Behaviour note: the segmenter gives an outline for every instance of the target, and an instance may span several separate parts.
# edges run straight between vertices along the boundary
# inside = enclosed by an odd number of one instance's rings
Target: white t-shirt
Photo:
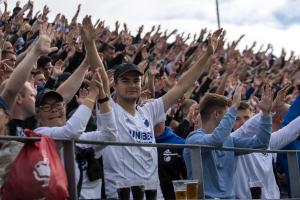
[[[102,152],[103,159],[106,194],[108,198],[117,198],[117,194],[116,190],[118,184],[126,185],[134,182],[146,184],[155,182],[159,183],[158,170],[158,161],[156,148],[150,147],[125,147],[107,146]],[[153,131],[154,125],[161,121],[161,116],[165,114],[162,98],[146,103],[143,107],[137,107],[134,117],[126,111],[118,104],[111,100],[111,104],[116,116],[116,122],[118,133],[116,141],[121,142],[151,143],[155,143],[154,130]],[[158,194],[160,189],[158,184]]]
[[[246,155],[236,157],[236,164],[235,183],[235,187],[236,197],[242,199],[247,199],[251,198],[251,195],[249,187],[249,181],[260,181],[262,186],[262,199],[280,199],[280,194],[279,189],[276,182],[273,170],[272,161],[272,157],[277,155],[258,153],[254,153]],[[299,136],[300,130],[300,117],[298,117],[286,126],[272,133],[270,140],[269,148],[273,150],[281,149]],[[255,135],[261,114],[261,113],[256,115],[247,121],[241,128],[236,131],[231,134],[237,136],[251,137]]]
[[[278,189],[273,171],[272,158],[272,154],[268,153],[254,153],[250,154],[241,156],[237,156],[236,161],[235,183],[235,187],[236,197],[242,199],[251,199],[250,186],[250,182],[260,181],[262,188],[262,199],[276,199],[280,198],[279,187]]]

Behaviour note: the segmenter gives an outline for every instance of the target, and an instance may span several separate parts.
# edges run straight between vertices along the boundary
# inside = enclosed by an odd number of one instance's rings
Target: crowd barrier
[[[292,199],[300,199],[300,176],[298,162],[298,158],[297,153],[300,153],[300,150],[275,150],[253,149],[240,148],[218,147],[208,146],[204,145],[170,144],[142,144],[138,143],[116,142],[105,142],[85,140],[78,140],[58,139],[54,139],[59,147],[62,147],[62,152],[61,156],[65,167],[68,179],[70,199],[75,200],[77,199],[77,192],[75,170],[75,143],[88,144],[99,145],[104,147],[109,145],[114,146],[141,146],[159,148],[190,148],[191,150],[192,168],[193,178],[199,180],[199,197],[204,200],[204,187],[203,174],[202,161],[201,150],[204,149],[241,152],[245,152],[274,153],[287,153],[289,171],[290,175],[291,195]],[[13,136],[1,136],[0,140],[12,140],[24,142],[33,141],[38,141],[40,138],[29,138]]]

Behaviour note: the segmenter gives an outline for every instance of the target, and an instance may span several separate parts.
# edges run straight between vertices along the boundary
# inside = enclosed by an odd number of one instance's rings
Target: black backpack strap
[[[82,186],[83,176],[82,160],[81,149],[78,147],[75,148],[76,154],[76,160],[78,165],[79,171],[79,180],[77,184],[77,195],[79,199],[80,196]]]
[[[101,195],[101,199],[108,199],[106,198],[105,187],[105,183],[104,179],[105,181],[104,173],[103,162],[102,155],[98,160],[101,166],[101,174],[102,180]]]

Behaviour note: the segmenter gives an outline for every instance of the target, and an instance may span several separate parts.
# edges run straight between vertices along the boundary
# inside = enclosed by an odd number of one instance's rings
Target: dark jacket
[[[175,199],[175,197],[173,189],[172,180],[186,179],[186,169],[182,153],[184,149],[164,148],[158,148],[158,169],[161,188],[163,195],[165,199]],[[174,133],[170,127],[166,127],[163,134],[155,138],[157,143],[174,144],[184,144],[185,140]]]

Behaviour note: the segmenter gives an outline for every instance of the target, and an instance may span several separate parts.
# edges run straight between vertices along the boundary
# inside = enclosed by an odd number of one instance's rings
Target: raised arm
[[[247,137],[249,138],[241,137],[233,137],[234,145],[235,147],[250,148],[267,148],[269,144],[270,137],[272,132],[272,119],[270,115],[272,107],[273,97],[270,85],[266,85],[262,92],[263,95],[261,101],[257,104],[258,106],[262,112],[262,114],[259,120],[259,125],[256,131],[256,133],[255,137]]]
[[[105,93],[100,75],[97,71],[98,82],[99,81],[98,87],[99,91],[97,105],[97,109],[98,108],[96,112],[97,118],[97,131],[90,132],[86,132],[81,135],[79,139],[84,140],[105,141],[112,141],[116,140],[117,133],[117,129],[116,125],[114,112],[111,109],[110,104],[107,93]],[[89,147],[91,146],[96,150],[94,151],[98,151],[105,147],[102,147],[104,146],[82,144],[81,147]]]
[[[33,2],[32,1],[28,1],[18,13],[16,17],[19,16],[23,16],[23,15],[29,8],[30,10],[32,6],[33,8]]]
[[[231,136],[236,137],[252,137],[256,134],[257,130],[257,127],[259,127],[260,119],[262,115],[261,111],[260,113],[257,114],[253,116],[245,123],[239,128],[233,132],[232,131]]]
[[[8,80],[8,81],[1,95],[7,102],[9,104],[10,108],[14,103],[16,96],[18,93],[22,88],[26,80],[28,80],[30,73],[31,72],[33,67],[36,63],[39,57],[39,56],[50,53],[57,50],[57,47],[51,47],[51,40],[49,36],[49,32],[43,29],[43,30],[37,41],[31,49],[27,54],[26,56],[15,69]]]
[[[218,45],[219,39],[220,34],[222,33],[222,29],[218,30],[217,30],[209,40],[209,43],[208,48],[204,55],[200,57],[194,65],[180,77],[177,84],[167,93],[163,96],[164,108],[166,112],[174,103],[175,103],[177,99],[184,95],[184,94],[194,83],[199,78],[206,63],[210,57],[214,52]]]
[[[300,118],[298,115],[298,117],[294,119],[288,124],[284,127],[272,133],[270,141],[270,149],[281,149],[293,141],[296,140],[300,133],[300,128],[299,124],[300,122]],[[280,112],[280,111],[285,104],[285,100],[288,89],[289,91],[290,86],[291,85],[287,84],[277,93],[276,99],[275,99],[272,107],[272,111],[276,113],[276,112]]]
[[[99,55],[96,46],[95,41],[97,34],[97,32],[93,25],[91,21],[91,17],[90,16],[86,16],[83,20],[82,24],[81,33],[82,38],[84,42],[85,47],[87,56],[87,59],[91,67],[99,67],[99,73],[100,73],[103,84],[104,90],[107,94],[110,94],[109,81],[105,68]]]
[[[7,13],[7,1],[5,0],[4,3],[4,13],[2,14]]]
[[[81,5],[80,3],[77,7],[77,10],[71,21],[71,26],[74,25],[76,26],[78,16],[81,9]]]
[[[85,75],[89,68],[89,66],[87,62],[87,59],[85,58],[80,65],[72,74],[67,80],[58,87],[57,92],[61,94],[63,96],[64,100],[66,103],[70,102],[80,87],[84,79]]]
[[[99,93],[99,90],[98,90],[100,83],[99,75],[95,74],[90,84],[89,93],[87,97],[82,104],[82,105],[79,106],[75,112],[69,119],[64,126],[54,127],[39,127],[34,131],[39,132],[51,136],[49,137],[60,138],[73,138],[75,139],[79,137],[84,131],[92,113],[92,111],[94,107],[96,99]],[[39,113],[36,114],[39,115]]]
[[[225,91],[226,82],[227,82],[229,77],[233,72],[235,68],[237,63],[236,62],[234,59],[229,59],[228,63],[226,65],[224,74],[222,75],[222,79],[216,91],[217,94],[224,95]]]
[[[300,117],[299,115],[296,119],[292,120],[289,124],[275,132],[272,133],[270,141],[270,149],[277,150],[281,149],[298,138],[300,134]]]
[[[200,144],[218,146],[222,146],[230,134],[234,124],[236,118],[237,108],[239,107],[241,99],[241,91],[242,89],[240,85],[238,85],[235,91],[235,93],[233,97],[232,105],[231,107],[224,116],[218,125],[210,134],[206,134],[200,138],[192,138],[194,137],[189,138],[187,143],[196,144]]]

